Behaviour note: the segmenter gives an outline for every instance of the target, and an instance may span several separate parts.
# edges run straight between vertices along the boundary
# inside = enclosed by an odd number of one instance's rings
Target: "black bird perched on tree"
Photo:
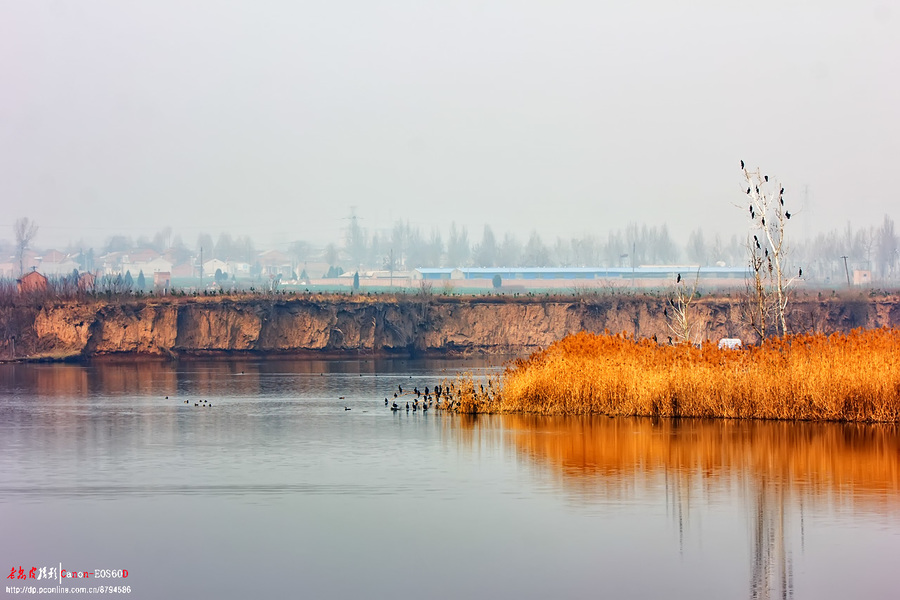
[[[784,205],[783,197],[779,197],[781,206],[785,206]]]
[[[749,195],[751,191],[751,188],[749,187],[748,186],[746,194],[747,193]]]
[[[766,175],[765,174],[764,179],[767,183],[768,181],[768,176]]]
[[[752,205],[750,205],[749,211],[750,209],[751,218],[755,218],[755,213]]]
[[[760,245],[758,239],[756,235],[753,235],[754,239],[757,249],[761,248],[760,247]]]
[[[680,283],[681,279],[681,277],[680,272],[677,276],[676,283]]]
[[[745,164],[743,160],[741,160],[740,163],[741,165],[741,169],[744,169],[745,168]]]
[[[789,219],[791,218],[791,215],[789,211],[785,213],[786,218]]]
[[[759,193],[759,189],[757,185],[755,189],[755,190],[758,195]]]
[[[668,315],[667,308],[665,309],[664,310],[664,315],[667,319]]]
[[[802,277],[802,268],[799,268],[798,277]]]
[[[768,257],[768,248],[766,248],[765,251],[765,256]]]
[[[762,226],[765,226],[765,218],[763,217],[762,216],[761,221]]]
[[[783,186],[780,190],[780,195],[783,195],[784,194],[784,190]]]

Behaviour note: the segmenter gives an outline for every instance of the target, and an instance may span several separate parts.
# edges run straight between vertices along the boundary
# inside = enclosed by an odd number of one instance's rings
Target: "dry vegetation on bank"
[[[453,410],[472,413],[604,414],[614,416],[700,417],[846,421],[861,422],[899,422],[900,414],[900,330],[878,329],[831,335],[800,335],[768,339],[761,345],[738,350],[718,349],[714,344],[662,346],[648,339],[637,341],[621,335],[579,333],[566,338],[524,360],[509,365],[498,382],[485,387],[483,394],[479,385],[464,377],[453,386],[459,391]]]

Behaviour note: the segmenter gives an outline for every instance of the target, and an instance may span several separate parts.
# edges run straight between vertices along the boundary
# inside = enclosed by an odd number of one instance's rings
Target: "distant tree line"
[[[432,228],[427,234],[407,222],[397,221],[389,234],[377,233],[370,235],[357,223],[347,232],[344,245],[328,244],[322,254],[328,264],[342,264],[349,269],[383,269],[408,270],[420,267],[626,267],[646,265],[748,266],[747,240],[742,235],[734,234],[726,237],[717,232],[709,236],[699,226],[690,232],[683,247],[674,241],[666,225],[654,226],[633,223],[603,236],[589,233],[569,238],[558,237],[546,242],[535,229],[523,240],[507,231],[500,239],[489,225],[485,225],[478,240],[471,240],[467,227],[452,223],[446,229],[446,237],[439,228]],[[843,231],[834,230],[805,241],[797,241],[796,233],[791,239],[789,270],[796,264],[803,264],[807,278],[838,283],[838,278],[845,276],[845,270],[870,270],[876,279],[887,281],[900,279],[900,244],[893,220],[885,214],[882,225],[853,229],[849,223]],[[304,248],[307,253],[314,253],[307,243]]]
[[[524,267],[633,266],[653,264],[675,264],[685,260],[701,265],[721,264],[739,264],[745,253],[741,240],[735,235],[726,240],[717,234],[708,245],[700,228],[691,233],[687,247],[682,249],[672,238],[666,225],[656,226],[632,224],[603,236],[591,234],[545,241],[535,229],[523,240],[508,231],[501,238],[496,235],[491,225],[484,225],[479,239],[473,241],[466,226],[452,223],[444,231],[435,227],[426,233],[404,221],[397,221],[389,233],[377,232],[370,235],[353,220],[346,233],[343,245],[329,244],[323,252],[327,264],[341,263],[350,268],[409,270],[419,267]]]
[[[465,226],[453,222],[445,227],[424,229],[398,219],[390,229],[370,232],[352,215],[342,238],[320,248],[304,240],[297,240],[281,248],[301,272],[306,262],[318,262],[349,272],[377,269],[403,271],[424,267],[621,267],[670,264],[748,266],[746,239],[738,234],[707,233],[700,226],[688,232],[686,244],[676,242],[666,225],[657,226],[633,223],[605,234],[586,233],[576,236],[544,239],[536,229],[523,238],[508,232],[499,237],[490,224],[484,225],[476,238]],[[893,281],[900,279],[900,244],[893,219],[886,215],[879,226],[854,228],[849,224],[843,229],[821,233],[810,239],[800,242],[795,234],[791,239],[790,256],[793,263],[802,264],[807,279],[839,284],[845,280],[847,271],[862,269],[872,271],[874,280]],[[176,264],[197,261],[202,247],[204,261],[214,258],[227,261],[248,263],[251,277],[260,273],[258,248],[250,237],[221,233],[214,239],[210,234],[200,233],[194,246],[187,245],[181,237],[166,228],[153,235],[134,238],[122,235],[112,236],[102,248],[96,249],[78,241],[59,249],[74,256],[80,270],[93,272],[99,267],[98,258],[109,252],[125,252],[148,248],[164,253]],[[33,241],[36,224],[27,220],[20,220],[15,229],[15,243],[0,241],[0,249],[13,259],[18,267]],[[309,273],[314,279],[324,273]],[[133,280],[138,289],[146,287]]]

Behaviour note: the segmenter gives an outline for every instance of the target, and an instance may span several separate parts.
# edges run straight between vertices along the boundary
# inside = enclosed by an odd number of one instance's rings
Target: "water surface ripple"
[[[893,598],[900,589],[900,573],[893,564],[900,553],[900,433],[896,426],[805,423],[545,417],[527,415],[471,416],[404,410],[414,388],[431,387],[463,370],[483,377],[499,367],[490,361],[404,360],[247,360],[0,366],[0,568],[65,564],[80,568],[127,568],[133,598],[189,597],[442,598]],[[396,394],[403,410],[392,412],[383,403]]]

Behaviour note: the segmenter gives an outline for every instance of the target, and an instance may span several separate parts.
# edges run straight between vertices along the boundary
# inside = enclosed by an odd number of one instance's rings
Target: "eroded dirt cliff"
[[[0,333],[5,334],[0,358],[72,358],[115,355],[176,356],[241,352],[333,355],[356,354],[461,354],[484,353],[523,354],[546,346],[565,335],[582,330],[620,332],[667,342],[672,335],[665,297],[612,295],[564,299],[489,297],[346,297],[288,296],[232,298],[181,298],[55,303],[0,308]],[[896,296],[857,296],[849,297],[806,297],[790,305],[792,332],[831,332],[862,328],[900,325],[900,301]],[[690,305],[696,340],[737,337],[752,341],[753,335],[744,327],[738,298],[708,297]]]

